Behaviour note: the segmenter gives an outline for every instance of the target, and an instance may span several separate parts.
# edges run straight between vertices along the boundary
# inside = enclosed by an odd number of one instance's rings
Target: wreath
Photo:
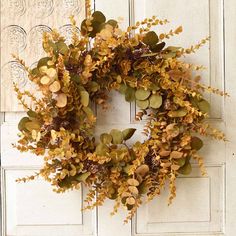
[[[193,53],[207,42],[209,38],[203,39],[197,44],[186,49],[174,46],[166,46],[165,40],[182,32],[182,27],[159,34],[151,30],[152,27],[169,23],[154,17],[138,22],[133,26],[128,27],[126,31],[121,30],[117,21],[112,19],[107,20],[103,13],[99,11],[91,12],[89,3],[87,1],[87,15],[79,29],[71,16],[72,34],[71,44],[66,44],[65,39],[56,30],[43,34],[43,47],[47,55],[39,60],[35,68],[28,68],[23,61],[15,55],[15,59],[23,65],[28,73],[29,79],[36,85],[39,96],[30,91],[23,91],[14,83],[14,87],[18,98],[27,111],[27,115],[20,120],[18,127],[20,131],[18,143],[14,145],[17,149],[23,152],[29,151],[44,158],[44,166],[35,175],[16,180],[23,181],[32,180],[40,175],[54,187],[54,191],[59,193],[78,188],[83,184],[89,188],[89,192],[85,200],[87,210],[102,205],[107,198],[115,200],[113,215],[122,204],[129,211],[125,223],[133,216],[145,197],[149,200],[160,194],[167,182],[169,187],[169,205],[176,195],[176,188],[175,181],[178,175],[188,175],[191,171],[191,159],[196,159],[203,175],[206,174],[202,158],[197,151],[202,148],[203,142],[198,135],[208,136],[220,140],[226,140],[224,134],[211,126],[206,121],[210,106],[203,96],[204,91],[223,96],[227,94],[219,90],[200,83],[200,76],[195,74],[203,68],[180,60],[187,54]],[[143,132],[147,137],[144,142],[136,141],[131,145],[126,142],[134,135],[136,130],[132,128],[121,130],[113,129],[108,133],[102,133],[99,140],[95,140],[94,133],[96,122],[96,117],[92,108],[94,104],[106,108],[109,94],[112,89],[122,94],[127,102],[135,102],[140,109],[136,116],[137,121],[145,118],[146,123]]]

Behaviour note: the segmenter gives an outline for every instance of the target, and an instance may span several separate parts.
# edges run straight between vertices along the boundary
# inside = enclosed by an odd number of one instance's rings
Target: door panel
[[[3,124],[1,128],[1,176],[3,220],[3,236],[45,236],[50,234],[57,236],[79,236],[91,235],[106,236],[110,235],[117,236],[151,236],[200,235],[204,236],[215,235],[234,236],[236,231],[235,216],[236,208],[235,173],[236,163],[235,136],[236,124],[235,120],[236,86],[235,80],[236,72],[234,63],[236,34],[234,27],[236,4],[234,0],[202,0],[198,1],[190,0],[115,0],[96,0],[92,3],[95,9],[103,11],[107,17],[115,19],[122,17],[121,25],[123,29],[137,21],[156,14],[159,19],[168,18],[169,24],[155,27],[156,32],[167,31],[182,24],[184,31],[180,36],[169,39],[166,43],[188,47],[207,36],[211,36],[210,46],[205,46],[198,51],[196,55],[189,55],[182,59],[196,64],[203,65],[208,68],[201,72],[204,82],[223,90],[225,86],[227,90],[231,94],[231,98],[225,101],[222,97],[206,94],[212,106],[210,122],[221,130],[225,131],[230,142],[225,143],[204,139],[205,146],[201,152],[206,164],[208,176],[202,177],[195,163],[191,176],[181,177],[177,180],[177,196],[172,205],[167,207],[168,188],[157,198],[141,207],[132,221],[124,226],[123,221],[127,213],[122,209],[117,215],[110,217],[114,202],[110,200],[103,206],[93,211],[80,212],[87,189],[62,194],[53,193],[49,185],[40,179],[26,184],[19,184],[15,183],[16,178],[34,173],[42,163],[42,159],[34,157],[30,154],[21,154],[10,145],[17,140],[17,122],[23,114],[12,89],[12,81],[19,82],[21,87],[33,86],[26,82],[26,75],[23,69],[10,57],[10,53],[17,52],[31,67],[41,53],[41,36],[43,31],[49,31],[54,27],[58,28],[70,40],[70,28],[68,16],[73,12],[79,25],[84,13],[84,0],[32,0],[1,0],[1,111],[5,111]],[[96,109],[98,120],[96,136],[113,128],[124,129],[128,127],[135,127],[137,131],[131,141],[144,139],[141,133],[145,121],[140,123],[135,121],[135,115],[138,110],[134,103],[130,104],[124,101],[124,97],[116,92],[111,92],[107,111],[98,106]]]
[[[223,224],[223,200],[224,184],[222,181],[224,173],[224,166],[218,165],[207,165],[208,177],[201,177],[197,166],[195,166],[190,176],[186,177],[181,177],[177,179],[177,195],[172,205],[168,206],[167,207],[168,191],[163,192],[159,198],[141,207],[138,211],[135,223],[135,230],[136,234],[146,235],[151,233],[157,235],[164,235],[161,233],[189,233],[188,235],[194,235],[198,233],[207,233],[208,235],[218,233],[222,233],[224,225]]]
[[[24,235],[47,236],[48,234],[57,236],[72,235],[76,236],[78,235],[93,235],[93,227],[92,212],[81,212],[80,210],[83,206],[83,200],[86,194],[83,190],[70,192],[63,194],[57,194],[52,191],[50,185],[41,180],[33,181],[27,184],[19,184],[15,182],[16,178],[17,178],[32,174],[32,171],[37,171],[37,169],[33,170],[32,168],[29,169],[25,167],[17,168],[10,167],[3,170],[3,187],[5,202],[4,210],[5,216],[5,222],[7,231],[7,235]]]
[[[149,234],[160,235],[171,233],[175,233],[191,235],[200,233],[210,235],[223,234],[224,230],[224,222],[225,168],[225,143],[213,141],[204,138],[205,148],[201,151],[207,167],[208,177],[202,177],[197,166],[190,176],[184,178],[180,177],[177,181],[177,196],[172,205],[167,207],[168,191],[164,191],[160,197],[156,198],[150,203],[141,207],[138,211],[137,216],[133,223],[133,230],[135,234],[144,236]],[[183,33],[179,36],[175,36],[166,41],[167,45],[180,45],[185,47],[189,47],[207,36],[211,36],[211,40],[209,46],[205,46],[196,52],[198,54],[188,55],[183,59],[189,62],[200,65],[204,65],[207,69],[201,72],[204,83],[224,90],[223,37],[223,1],[219,0],[215,1],[207,0],[198,1],[180,0],[175,1],[157,0],[139,0],[133,2],[133,22],[155,15],[162,19],[167,19],[171,22],[166,25],[154,27],[157,32],[166,32],[181,25],[183,26]],[[212,106],[210,122],[221,130],[225,130],[223,98],[219,96],[206,94]],[[136,107],[132,106],[134,118],[136,111]]]

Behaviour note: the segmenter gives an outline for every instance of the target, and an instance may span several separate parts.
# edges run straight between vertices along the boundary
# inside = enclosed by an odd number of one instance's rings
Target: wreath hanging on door
[[[45,180],[50,182],[56,192],[60,193],[70,189],[78,189],[81,183],[89,187],[89,192],[85,201],[87,210],[102,205],[106,198],[115,199],[114,214],[122,204],[129,210],[125,223],[131,218],[141,204],[144,196],[149,200],[160,194],[166,182],[169,182],[169,205],[176,194],[175,179],[180,174],[189,174],[191,170],[190,159],[196,159],[203,175],[206,173],[202,160],[197,151],[202,148],[203,142],[197,135],[209,136],[219,140],[225,140],[224,134],[212,127],[205,121],[208,116],[210,105],[204,98],[203,92],[214,93],[223,96],[227,94],[199,82],[200,76],[195,73],[204,68],[182,61],[181,57],[187,54],[193,53],[206,43],[209,38],[204,39],[194,46],[187,49],[174,46],[166,46],[165,40],[182,32],[182,27],[159,34],[151,30],[152,27],[168,23],[168,20],[160,20],[155,17],[138,22],[124,31],[120,29],[117,20],[107,20],[101,11],[91,13],[89,4],[87,1],[87,16],[81,25],[79,34],[75,20],[71,16],[71,23],[73,28],[71,44],[67,45],[64,37],[54,30],[51,34],[44,34],[42,45],[48,57],[41,58],[35,68],[28,68],[22,60],[15,57],[26,69],[30,80],[36,84],[42,96],[37,98],[34,93],[27,91],[22,91],[14,84],[18,98],[27,111],[27,115],[19,121],[20,138],[15,147],[23,152],[29,151],[35,154],[44,156],[44,166],[36,175],[19,179],[18,181],[32,180],[39,175],[43,176]],[[113,129],[108,133],[102,133],[99,140],[95,141],[94,130],[96,123],[96,117],[94,112],[91,108],[92,103],[106,108],[108,95],[111,90],[119,91],[127,102],[135,102],[140,109],[136,116],[137,120],[147,119],[143,132],[147,137],[144,142],[137,141],[131,146],[127,142],[134,134],[136,129],[132,128],[121,130]],[[30,98],[30,106],[25,97]]]

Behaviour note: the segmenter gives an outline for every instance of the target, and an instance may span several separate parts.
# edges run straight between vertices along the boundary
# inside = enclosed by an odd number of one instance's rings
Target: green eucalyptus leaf
[[[59,181],[58,185],[62,188],[69,188],[71,185],[73,180],[75,180],[75,176],[71,177],[73,176],[66,176],[65,178]]]
[[[148,89],[152,91],[156,91],[160,90],[160,88],[157,84],[153,83],[151,83],[148,87]]]
[[[38,69],[43,66],[48,66],[47,62],[48,63],[49,60],[50,62],[51,58],[49,57],[45,57],[43,58],[42,58],[38,61],[37,66]]]
[[[125,140],[127,140],[131,138],[132,137],[136,130],[135,128],[128,128],[122,131],[124,141]]]
[[[127,87],[126,91],[125,89],[125,99],[127,102],[131,102],[135,100],[135,89],[130,87]]]
[[[43,47],[44,51],[48,53],[52,48],[53,50],[53,52],[56,53],[57,49],[57,47],[55,43],[53,42],[51,41],[53,40],[49,40],[47,43],[47,47],[44,46],[46,46],[43,42]],[[49,46],[51,48],[46,48]]]
[[[141,109],[147,109],[149,106],[149,100],[148,99],[143,101],[139,100],[136,100],[136,102],[137,106]]]
[[[139,192],[140,194],[144,194],[147,193],[148,189],[147,184],[144,180],[138,187]]]
[[[100,135],[100,139],[103,144],[110,144],[112,141],[112,136],[111,135],[107,133],[104,133]]]
[[[32,118],[34,118],[38,117],[38,114],[34,111],[30,109],[27,111],[27,115]]]
[[[199,150],[203,147],[203,141],[199,138],[195,136],[191,138],[191,144],[190,142],[192,149]]]
[[[104,23],[106,20],[106,18],[104,14],[100,11],[95,11],[92,15],[94,21],[101,23]]]
[[[93,19],[92,24],[93,25],[91,25],[93,29],[90,33],[89,31],[89,36],[93,38],[95,37],[97,33],[99,33],[102,28],[102,23],[101,23],[97,21],[94,21]]]
[[[124,84],[120,84],[119,91],[121,94],[125,94],[128,87],[128,86]]]
[[[78,180],[80,182],[86,182],[87,178],[92,174],[90,172],[87,172],[80,174],[76,176],[76,180]]]
[[[108,146],[102,143],[99,143],[96,147],[95,151],[97,155],[103,156],[108,155],[106,154],[110,151],[109,150]]]
[[[185,166],[180,167],[177,171],[179,173],[183,175],[189,175],[191,173],[192,169],[192,167],[189,161],[185,161],[187,162],[183,165]]]
[[[169,117],[185,117],[183,116],[187,115],[187,111],[186,108],[180,108],[180,109],[173,111],[169,111],[168,114]]]
[[[21,132],[22,131],[26,129],[25,125],[27,122],[31,122],[30,121],[29,117],[25,117],[21,118],[21,119],[18,124],[18,128]]]
[[[197,97],[190,97],[190,101],[193,107],[198,108],[198,104],[199,100],[198,101]]]
[[[141,89],[137,89],[135,93],[135,96],[137,100],[145,100],[150,96],[151,92],[152,91]]]
[[[160,52],[165,46],[165,42],[161,42],[161,43],[155,45],[151,45],[150,49],[151,49],[152,52]]]
[[[71,75],[70,79],[75,82],[78,83],[82,82],[81,81],[80,76],[77,74],[76,74],[72,76]]]
[[[39,123],[36,121],[30,121],[25,123],[25,128],[29,131],[31,132],[33,130],[40,130],[40,128],[41,128]]]
[[[112,19],[111,19],[106,22],[106,23],[110,25],[114,28],[117,28],[118,26],[118,22],[116,20]]]
[[[143,43],[150,46],[154,45],[158,43],[159,39],[157,35],[154,31],[150,31],[146,33],[143,39]]]
[[[165,50],[176,53],[177,52],[182,48],[180,47],[178,47],[170,46],[165,49]]]
[[[81,24],[81,26],[80,31],[83,36],[86,35],[87,31],[86,19],[84,19]]]
[[[201,112],[202,111],[204,113],[209,113],[210,109],[210,105],[209,102],[203,99],[201,100],[197,103],[197,104]]]
[[[158,55],[158,53],[145,53],[147,54],[142,54],[141,57],[152,57]]]
[[[116,129],[112,129],[110,132],[110,133],[112,137],[112,143],[115,144],[121,144],[123,141],[123,135],[121,131]]]
[[[81,91],[80,93],[81,99],[80,100],[83,106],[86,107],[89,105],[89,93],[86,91]]]
[[[95,92],[99,90],[100,86],[97,82],[93,81],[91,81],[88,83],[89,89],[91,92]]]
[[[162,54],[162,56],[164,59],[175,58],[176,57],[176,53],[174,52],[170,52],[168,53]]]
[[[179,165],[181,167],[185,165],[186,159],[187,158],[178,158],[180,159],[176,159],[177,165]]]
[[[36,67],[37,68],[33,68],[31,71],[32,75],[35,77],[40,75],[40,72],[38,68]]]
[[[159,108],[162,104],[162,96],[157,94],[153,94],[149,99],[150,107],[155,109]]]
[[[63,54],[61,55],[66,55],[67,54],[69,49],[68,48],[68,47],[64,41],[58,41],[56,44],[58,53]]]

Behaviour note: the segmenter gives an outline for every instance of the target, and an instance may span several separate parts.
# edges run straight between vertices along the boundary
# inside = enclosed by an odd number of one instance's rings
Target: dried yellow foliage
[[[205,122],[211,105],[204,99],[203,92],[213,93],[223,96],[228,94],[200,83],[200,76],[194,74],[203,67],[189,64],[180,59],[183,54],[193,53],[207,42],[209,38],[204,39],[194,46],[187,49],[173,46],[166,47],[164,40],[182,32],[182,26],[167,33],[155,32],[150,29],[154,26],[166,24],[168,20],[161,20],[154,17],[138,22],[124,31],[120,29],[117,20],[107,20],[102,12],[96,11],[92,13],[90,9],[90,2],[86,0],[87,10],[87,18],[82,22],[79,34],[75,19],[71,16],[71,23],[73,27],[72,40],[71,44],[67,45],[64,38],[55,30],[50,34],[44,34],[42,45],[48,57],[41,58],[35,68],[31,69],[26,66],[23,60],[16,58],[25,68],[31,81],[35,83],[41,93],[40,100],[31,91],[21,91],[15,83],[15,90],[18,98],[27,111],[27,115],[20,120],[19,127],[21,133],[18,143],[14,146],[22,152],[30,151],[35,154],[44,156],[44,165],[37,175],[18,179],[23,181],[31,180],[40,175],[54,187],[54,191],[61,192],[72,189],[78,189],[81,184],[88,186],[90,190],[85,201],[88,209],[102,205],[106,198],[115,199],[114,214],[122,204],[129,210],[126,221],[130,220],[140,205],[144,196],[149,200],[160,194],[164,187],[166,182],[169,182],[169,205],[176,195],[176,189],[175,180],[179,174],[189,174],[191,170],[191,158],[196,159],[203,174],[207,174],[202,159],[198,154],[198,150],[203,147],[203,141],[197,136],[202,135],[221,140],[226,140],[225,135]],[[123,94],[127,102],[135,101],[141,110],[136,115],[137,120],[148,119],[143,131],[147,138],[144,142],[136,142],[132,145],[128,145],[126,141],[130,139],[136,131],[132,128],[121,130],[113,129],[108,133],[102,133],[99,140],[94,139],[94,130],[96,123],[96,117],[92,108],[93,103],[106,108],[108,95],[111,90],[116,90]],[[28,105],[26,98],[31,100],[31,105]]]

